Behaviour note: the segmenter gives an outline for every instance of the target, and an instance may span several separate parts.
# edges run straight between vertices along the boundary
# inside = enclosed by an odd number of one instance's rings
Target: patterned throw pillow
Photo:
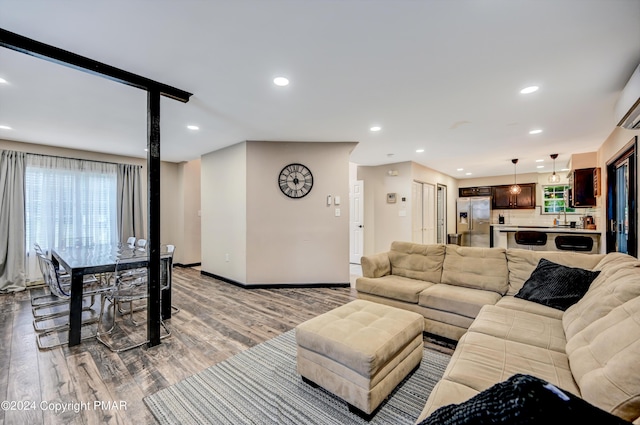
[[[418,425],[472,425],[493,424],[526,425],[538,424],[545,425],[588,424],[608,425],[631,424],[626,421],[594,406],[580,398],[562,390],[538,378],[528,375],[516,374],[507,380],[493,386],[462,403],[443,406],[435,411]]]
[[[515,297],[527,300],[558,309],[563,311],[580,300],[588,290],[590,285],[600,272],[565,266],[550,261],[542,257],[536,268]]]

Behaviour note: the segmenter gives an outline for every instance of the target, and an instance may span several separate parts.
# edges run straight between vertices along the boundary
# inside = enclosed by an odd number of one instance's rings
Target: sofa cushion
[[[537,303],[508,295],[501,298],[496,304],[496,306],[532,313],[543,316],[560,319],[563,319],[563,311]]]
[[[583,398],[589,402],[629,421],[633,421],[640,417],[640,374],[637,369],[640,362],[640,297],[637,297],[615,308],[605,316],[592,323],[567,341],[566,351],[569,357],[572,372],[579,387]]]
[[[416,422],[419,423],[440,407],[454,403],[462,403],[480,392],[464,385],[444,379],[441,379],[434,387],[430,394],[424,407]]]
[[[432,282],[440,282],[442,271],[442,266],[445,256],[445,245],[427,245],[405,242],[396,241],[391,243],[391,248],[388,254],[391,267],[391,274],[410,278]]]
[[[539,263],[540,259],[545,258],[559,264],[571,267],[576,267],[591,270],[597,265],[604,256],[599,254],[589,254],[569,252],[541,251],[536,251],[511,248],[506,251],[508,263],[509,277],[509,287],[507,295],[515,295],[522,287],[524,283],[530,276]]]
[[[566,342],[561,319],[542,316],[536,314],[488,305],[483,307],[479,314],[469,328],[468,332],[478,332],[509,340],[523,343],[564,353]]]
[[[488,304],[495,304],[501,297],[498,293],[484,290],[445,284],[436,284],[427,288],[419,294],[418,303],[422,306],[442,311],[450,312],[471,318],[475,318],[482,307]]]
[[[360,277],[356,279],[356,291],[362,292],[412,303],[418,303],[420,293],[424,290],[434,285],[434,283],[393,275],[388,275],[377,278],[372,278]]]
[[[563,353],[500,338],[476,332],[467,332],[459,341],[451,360],[444,373],[443,378],[465,385],[476,390],[481,391],[496,383],[504,380],[516,373],[524,373],[536,376],[577,395],[581,393],[574,380],[567,355]]]
[[[574,267],[567,267],[542,258],[536,268],[515,297],[524,299],[559,309],[563,311],[581,299],[587,291],[591,283],[598,275],[601,271],[592,271]]]
[[[611,253],[606,256],[593,270],[600,270],[600,274],[592,284],[589,290],[581,300],[566,311],[563,317],[563,324],[568,340],[587,326],[607,314],[616,307],[633,298],[640,296],[640,260],[625,254]]]
[[[508,288],[508,271],[505,250],[501,248],[462,247],[455,245],[447,245],[443,267],[441,283],[491,291],[504,295]]]
[[[450,404],[442,407],[417,425],[465,425],[497,423],[519,425],[587,423],[596,423],[600,425],[623,425],[628,423],[620,418],[602,410],[590,404],[578,397],[534,376],[522,374],[516,374],[507,379],[492,386],[460,404]]]

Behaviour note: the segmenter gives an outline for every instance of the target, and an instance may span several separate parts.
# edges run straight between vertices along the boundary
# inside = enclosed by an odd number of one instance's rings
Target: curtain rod
[[[41,154],[25,152],[26,155],[31,155],[35,156],[48,157],[66,159],[70,159],[74,160],[91,162],[108,164],[119,165],[127,165],[136,166],[142,169],[142,165],[131,164],[127,163],[122,163],[107,161],[103,161],[87,159],[76,158],[56,155]]]

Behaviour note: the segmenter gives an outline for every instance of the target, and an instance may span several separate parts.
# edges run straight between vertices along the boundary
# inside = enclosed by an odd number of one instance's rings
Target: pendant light
[[[553,174],[549,176],[548,181],[551,183],[560,183],[561,178],[560,177],[555,171],[555,161],[558,156],[558,154],[551,154],[550,156],[553,160]]]
[[[522,189],[521,188],[517,183],[516,174],[516,164],[518,163],[518,159],[513,159],[511,160],[514,165],[514,184],[509,188],[509,192],[514,195],[516,195],[520,194]]]

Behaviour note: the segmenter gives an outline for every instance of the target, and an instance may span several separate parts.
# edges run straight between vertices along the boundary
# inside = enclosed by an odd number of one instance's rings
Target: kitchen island
[[[537,226],[491,225],[493,240],[492,246],[496,247],[530,249],[540,251],[557,251],[561,250],[576,251],[586,253],[600,253],[600,241],[601,231],[593,229],[574,228],[566,226]],[[526,245],[518,243],[515,236],[517,232],[533,232],[544,233],[546,236],[546,243],[538,245]],[[587,238],[592,239],[592,247],[589,249]],[[535,235],[535,233],[531,233],[528,235]]]

